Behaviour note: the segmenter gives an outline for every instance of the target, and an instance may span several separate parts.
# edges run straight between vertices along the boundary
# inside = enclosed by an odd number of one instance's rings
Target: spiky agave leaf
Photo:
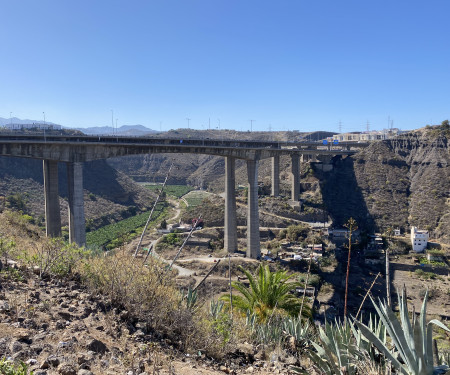
[[[401,325],[391,308],[380,301],[378,306],[372,299],[372,302],[391,339],[401,358],[405,364],[401,364],[392,354],[385,344],[365,325],[361,322],[357,321],[354,322],[361,331],[377,348],[381,352],[390,360],[395,367],[404,374],[419,375],[431,375],[445,370],[445,367],[433,367],[432,324],[436,325],[446,330],[450,331],[447,327],[437,320],[433,320],[428,323],[426,321],[426,309],[428,292],[426,293],[423,301],[419,320],[418,321],[413,318],[413,324],[410,322],[408,313],[406,293],[403,289],[402,297],[399,296],[400,315]]]

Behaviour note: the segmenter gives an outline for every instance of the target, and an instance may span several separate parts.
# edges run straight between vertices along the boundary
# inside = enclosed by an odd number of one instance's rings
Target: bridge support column
[[[68,162],[67,165],[68,189],[69,213],[69,241],[77,244],[81,246],[86,244],[85,220],[84,209],[83,184],[82,163],[78,162]]]
[[[291,196],[291,200],[294,202],[299,202],[300,188],[300,160],[299,155],[293,154],[291,156],[291,171],[292,179]]]
[[[275,197],[279,196],[279,187],[280,183],[279,170],[279,165],[280,159],[279,155],[277,155],[272,157],[272,180],[271,195]]]
[[[44,187],[45,205],[45,211],[46,233],[47,237],[56,237],[61,236],[61,224],[60,209],[58,191],[58,162],[51,160],[44,160],[43,163]]]
[[[258,166],[259,162],[256,160],[248,160],[247,163],[248,185],[248,201],[247,224],[247,257],[255,259],[261,256],[260,247],[259,215],[258,200]]]
[[[238,250],[237,239],[237,228],[236,207],[235,184],[235,158],[228,155],[225,159],[225,212],[224,235],[224,247],[227,252],[232,253]]]

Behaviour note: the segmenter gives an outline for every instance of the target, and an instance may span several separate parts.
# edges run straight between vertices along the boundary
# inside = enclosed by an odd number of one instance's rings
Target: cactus
[[[407,375],[423,375],[444,374],[449,368],[447,365],[433,366],[432,328],[433,324],[445,330],[450,331],[444,324],[437,320],[432,320],[426,324],[426,308],[428,292],[426,292],[421,309],[420,316],[417,321],[413,315],[413,320],[411,324],[408,314],[406,293],[403,288],[402,294],[399,298],[400,316],[400,321],[388,305],[380,301],[378,305],[372,300],[374,306],[389,335],[396,350],[403,364],[392,353],[383,341],[372,332],[369,327],[358,321],[354,321],[356,325],[365,337],[377,347],[400,373]]]

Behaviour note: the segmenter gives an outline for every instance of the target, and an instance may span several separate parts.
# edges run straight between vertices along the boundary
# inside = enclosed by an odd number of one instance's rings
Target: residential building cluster
[[[330,142],[332,142],[336,140],[340,142],[364,142],[369,141],[384,140],[393,138],[401,134],[407,132],[401,130],[397,128],[390,129],[384,129],[380,131],[376,131],[352,132],[336,134],[326,139]]]

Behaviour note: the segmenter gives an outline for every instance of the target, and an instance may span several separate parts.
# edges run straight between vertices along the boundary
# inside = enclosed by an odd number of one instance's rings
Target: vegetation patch
[[[135,236],[139,233],[139,228],[143,227],[148,219],[150,212],[146,212],[120,221],[116,223],[107,225],[99,229],[86,234],[87,245],[94,247],[111,249],[119,246],[123,243],[125,239],[124,237],[131,238]],[[166,212],[166,204],[162,202],[155,207],[151,224],[155,225]]]
[[[166,185],[164,189],[164,191],[167,195],[172,196],[178,199],[195,189],[191,186],[187,185]],[[154,184],[150,185],[145,185],[146,188],[157,193],[161,190],[162,186],[163,185],[157,184]]]

